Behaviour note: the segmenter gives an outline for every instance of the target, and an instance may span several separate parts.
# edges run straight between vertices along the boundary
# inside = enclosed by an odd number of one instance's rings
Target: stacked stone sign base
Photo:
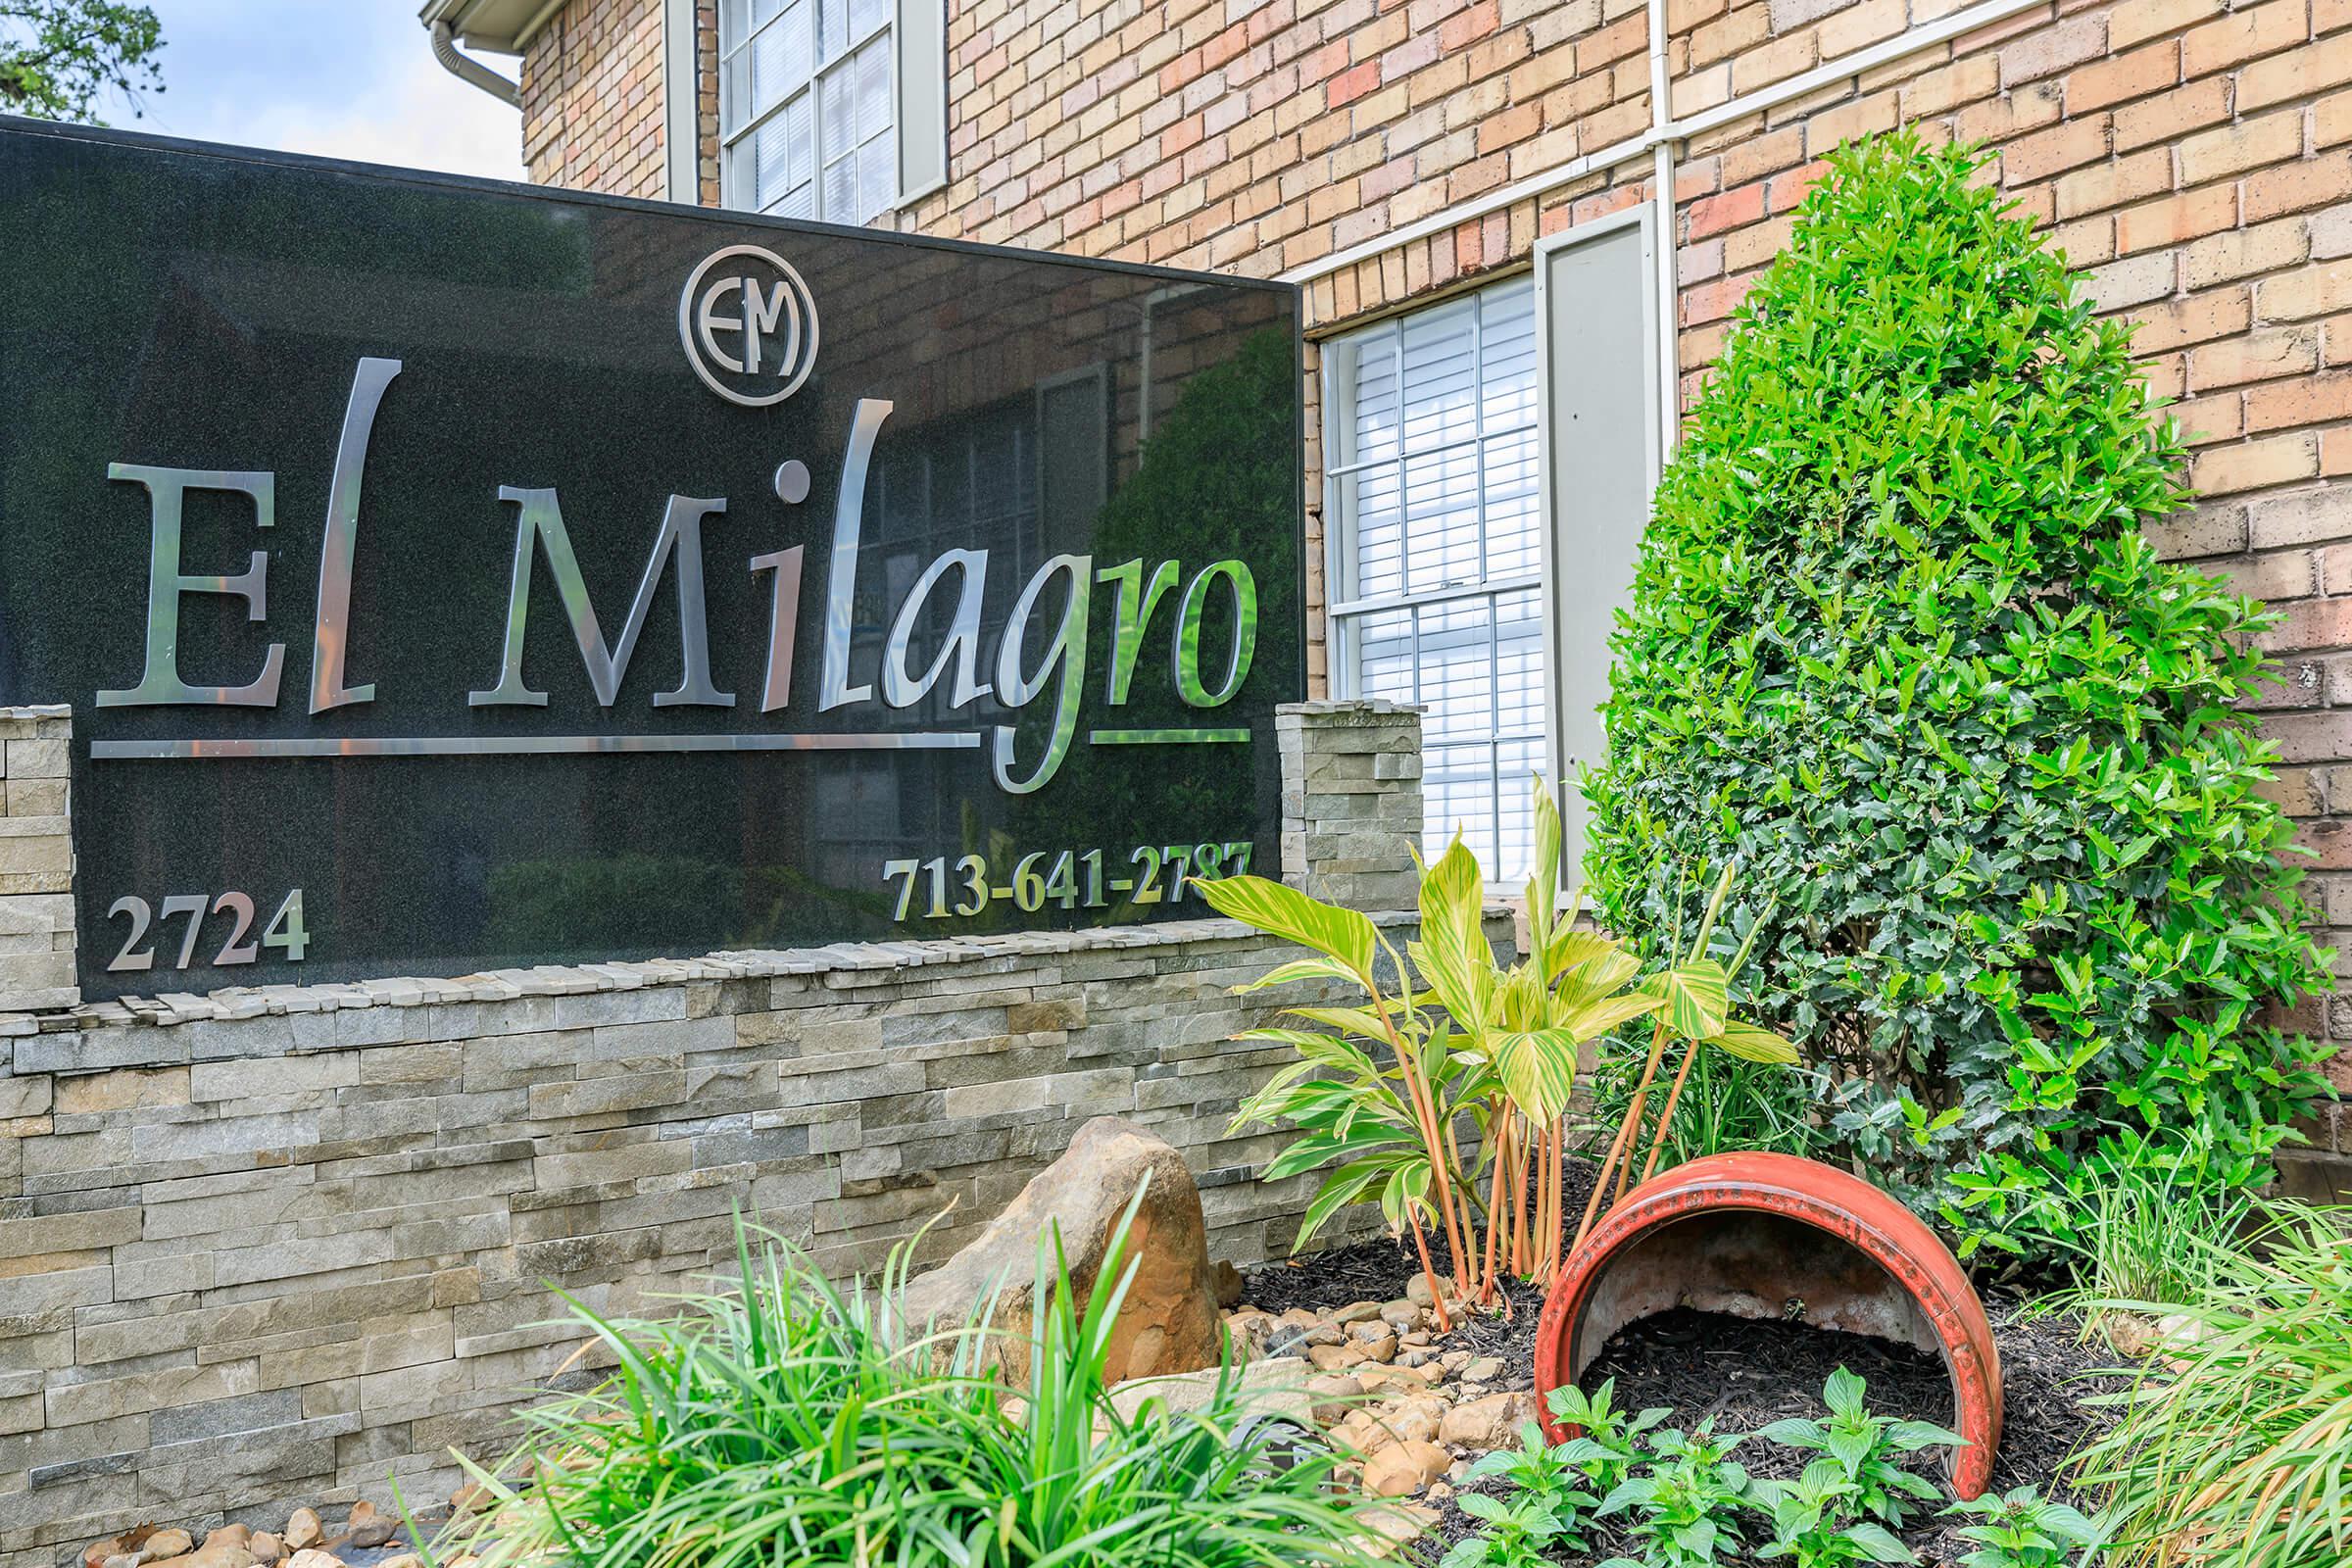
[[[487,1455],[508,1442],[507,1413],[576,1349],[549,1284],[607,1313],[650,1313],[726,1255],[738,1208],[809,1248],[831,1272],[855,1272],[946,1210],[924,1247],[934,1260],[966,1242],[1094,1116],[1109,1111],[1148,1127],[1183,1152],[1202,1190],[1211,1254],[1241,1263],[1286,1252],[1312,1183],[1256,1180],[1281,1139],[1228,1128],[1237,1105],[1288,1054],[1229,1038],[1315,990],[1230,995],[1289,954],[1229,922],[1208,919],[1086,932],[983,936],[337,986],[236,991],[9,1014],[0,1023],[0,1564],[72,1559],[82,1544],[152,1519],[195,1527],[223,1518],[273,1530],[298,1503],[389,1502],[393,1475],[412,1499],[447,1494],[453,1446]],[[1382,750],[1360,755],[1412,794],[1417,726],[1410,710],[1381,716]],[[1372,730],[1317,712],[1296,729],[1310,772],[1321,734],[1353,746]]]
[[[67,806],[71,711],[63,708],[0,708],[0,996],[10,1007],[70,1007],[81,1001],[74,979],[75,921],[72,894],[72,852]],[[7,1120],[6,1101],[0,1098],[0,1122]]]

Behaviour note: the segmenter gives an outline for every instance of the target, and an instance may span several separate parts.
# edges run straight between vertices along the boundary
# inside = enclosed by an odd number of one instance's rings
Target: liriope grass
[[[2114,1302],[2105,1304],[2173,1313],[2192,1326],[2150,1359],[2131,1391],[2107,1398],[2122,1407],[2119,1423],[2082,1455],[2082,1482],[2107,1494],[2112,1568],[2306,1568],[2352,1563],[2352,1211],[2288,1207],[2249,1248],[2212,1241],[2214,1277],[2189,1304]]]
[[[902,1248],[873,1287],[833,1285],[784,1238],[741,1225],[730,1288],[686,1296],[667,1319],[612,1321],[573,1301],[572,1318],[616,1363],[596,1388],[552,1396],[524,1413],[525,1440],[502,1464],[469,1468],[494,1500],[434,1544],[436,1568],[462,1552],[479,1555],[483,1568],[755,1568],[837,1564],[868,1568],[1242,1568],[1367,1562],[1365,1509],[1326,1489],[1335,1460],[1323,1452],[1280,1453],[1246,1430],[1250,1406],[1230,1361],[1200,1408],[1176,1414],[1154,1400],[1128,1419],[1112,1408],[1103,1380],[1116,1312],[1132,1279],[1123,1219],[1089,1300],[1078,1301],[1056,1234],[1040,1239],[1027,1384],[1008,1391],[988,1374],[988,1328],[928,1334],[894,1311],[909,1254]],[[974,1325],[997,1318],[995,1295],[972,1312]]]

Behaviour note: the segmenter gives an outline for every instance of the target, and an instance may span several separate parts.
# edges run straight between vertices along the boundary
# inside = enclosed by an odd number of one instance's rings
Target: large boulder
[[[1058,1224],[1068,1269],[1082,1302],[1091,1298],[1111,1232],[1140,1186],[1149,1182],[1129,1233],[1126,1258],[1136,1269],[1114,1329],[1106,1373],[1107,1383],[1196,1371],[1219,1363],[1224,1332],[1205,1245],[1205,1227],[1199,1192],[1180,1153],[1163,1140],[1119,1118],[1104,1115],[1082,1126],[1064,1155],[1035,1177],[982,1233],[946,1263],[908,1285],[900,1304],[906,1321],[937,1331],[965,1323],[991,1291],[1001,1288],[991,1345],[1004,1379],[1016,1385],[1027,1380],[1038,1239]]]

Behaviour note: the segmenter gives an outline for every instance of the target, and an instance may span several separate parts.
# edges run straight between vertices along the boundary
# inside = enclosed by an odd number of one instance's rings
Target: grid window
[[[721,0],[721,115],[726,204],[780,216],[849,223],[864,223],[897,206],[898,197],[892,0]]]
[[[1459,829],[1494,882],[1523,879],[1533,848],[1531,782],[1545,762],[1544,624],[1542,590],[1543,513],[1538,482],[1537,346],[1533,280],[1523,277],[1338,340],[1326,352],[1334,670],[1341,695],[1389,698],[1423,705],[1427,854],[1437,855]]]

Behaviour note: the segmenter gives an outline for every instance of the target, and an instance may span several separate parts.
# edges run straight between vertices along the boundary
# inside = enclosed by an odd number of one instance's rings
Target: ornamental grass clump
[[[1586,781],[1593,814],[1586,866],[1603,926],[1645,944],[1672,927],[1679,866],[1725,862],[1778,901],[1747,976],[1755,1002],[1834,1082],[1829,1151],[1966,1231],[1966,1243],[2040,1249],[2064,1240],[2076,1197],[2124,1159],[2174,1159],[2195,1139],[2202,1187],[2255,1185],[2294,1118],[2322,1092],[2321,1044],[2280,1031],[2271,1010],[2326,984],[2281,812],[2260,794],[2276,755],[2239,710],[2262,681],[2264,611],[2200,570],[2163,561],[2140,529],[2182,506],[2180,439],[2140,379],[2123,323],[2097,318],[2067,266],[1984,177],[1985,154],[1896,135],[1839,151],[1800,207],[1788,248],[1752,287],[1657,493],[1631,598],[1616,629],[1605,763]]]
[[[674,1318],[613,1323],[574,1302],[576,1324],[616,1362],[612,1375],[588,1391],[557,1396],[525,1413],[528,1441],[493,1470],[463,1462],[492,1500],[434,1545],[434,1563],[475,1553],[482,1568],[775,1568],[779,1564],[883,1568],[1274,1568],[1371,1564],[1369,1503],[1332,1487],[1336,1457],[1312,1446],[1290,1446],[1229,1362],[1199,1407],[1177,1412],[1157,1398],[1122,1415],[1103,1385],[1113,1324],[1136,1267],[1126,1254],[1131,1202],[1087,1299],[1079,1301],[1054,1234],[1039,1239],[1029,1379],[1009,1391],[982,1371],[995,1363],[985,1327],[916,1335],[892,1310],[910,1252],[897,1251],[876,1292],[834,1286],[788,1241],[739,1226],[736,1275],[727,1288],[686,1298]],[[996,1319],[994,1300],[976,1306],[974,1324]]]
[[[2185,1307],[2136,1301],[2106,1304],[2168,1313],[2162,1324],[2166,1338],[2130,1392],[2095,1401],[2121,1406],[2118,1422],[2082,1455],[2081,1485],[2104,1493],[2112,1526],[2111,1568],[2306,1568],[2352,1563],[2352,1209],[2318,1210],[2282,1204],[2274,1225],[2249,1243],[2212,1242],[2216,1280]]]

